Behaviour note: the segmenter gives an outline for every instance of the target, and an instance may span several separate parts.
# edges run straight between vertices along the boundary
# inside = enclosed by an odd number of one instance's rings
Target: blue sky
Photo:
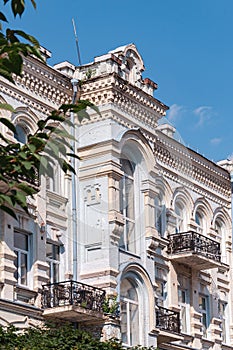
[[[176,127],[184,142],[188,146],[214,161],[233,156],[233,144],[232,140],[233,130],[232,100],[233,68],[233,0],[129,0],[125,1],[93,0],[86,1],[74,0],[37,0],[37,11],[33,10],[29,0],[25,0],[29,7],[21,20],[15,21],[14,26],[23,30],[37,37],[41,44],[52,52],[52,58],[47,62],[51,65],[66,60],[77,65],[77,57],[72,22],[73,17],[75,21],[78,33],[82,63],[92,62],[93,58],[119,46],[132,42],[136,45],[144,60],[146,68],[143,77],[148,77],[157,82],[159,87],[154,96],[171,107],[166,118]],[[14,21],[10,21],[11,27]]]

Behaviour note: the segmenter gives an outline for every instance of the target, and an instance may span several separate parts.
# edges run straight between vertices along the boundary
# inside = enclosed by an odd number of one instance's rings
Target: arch
[[[221,261],[224,263],[228,264],[229,262],[229,252],[227,246],[227,242],[231,236],[232,232],[231,218],[228,214],[224,209],[219,207],[214,212],[212,225],[215,230],[217,237],[220,242],[221,248]]]
[[[161,176],[156,176],[155,181],[156,186],[162,193],[164,197],[164,201],[167,209],[168,207],[169,209],[170,205],[172,196],[172,190],[169,184],[166,179]]]
[[[175,230],[177,234],[178,233],[184,232],[188,230],[188,225],[190,221],[192,211],[193,207],[193,202],[191,197],[188,191],[183,187],[179,187],[174,191],[172,205],[175,214],[176,222],[176,226]]]
[[[119,149],[121,150],[121,154],[125,154],[128,158],[129,159],[136,163],[140,162],[144,162],[148,173],[153,172],[155,169],[156,164],[155,159],[153,152],[153,151],[147,140],[144,136],[139,129],[133,129],[125,131],[122,135],[121,133],[121,139],[119,143]]]
[[[32,133],[36,131],[37,127],[36,125],[39,119],[35,113],[29,108],[28,107],[20,106],[21,107],[17,107],[12,115],[12,121],[16,126],[17,124],[23,126],[28,129],[30,133]]]
[[[127,58],[131,58],[133,57],[136,62],[134,63],[137,64],[138,68],[141,72],[145,70],[144,64],[143,60],[136,47],[134,43],[127,45],[124,50],[123,55]]]
[[[222,220],[226,226],[227,232],[229,232],[231,235],[232,225],[231,218],[229,214],[226,211],[226,210],[221,207],[217,207],[219,208],[216,208],[213,214],[213,226],[215,222],[218,219]]]
[[[179,187],[177,188],[176,188],[173,194],[173,198],[172,203],[174,207],[174,204],[177,199],[178,200],[182,202],[187,208],[188,206],[188,210],[191,214],[193,209],[194,204],[193,200],[189,192],[183,187]]]
[[[213,212],[211,206],[207,200],[203,197],[201,197],[196,200],[194,204],[194,211],[193,209],[194,218],[195,220],[195,214],[198,209],[202,211],[208,218],[209,221],[211,217],[212,219]]]
[[[204,197],[197,199],[195,203],[194,202],[193,218],[195,222],[197,227],[197,231],[205,235],[209,230],[212,221],[213,213],[212,209],[209,203]]]

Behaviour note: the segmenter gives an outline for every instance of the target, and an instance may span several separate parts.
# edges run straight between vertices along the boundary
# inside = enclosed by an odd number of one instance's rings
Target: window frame
[[[120,206],[120,212],[123,216],[125,221],[123,232],[119,242],[119,248],[124,251],[136,254],[137,250],[136,241],[135,213],[136,206],[135,199],[135,173],[136,165],[130,160],[126,158],[122,158],[120,159],[122,170],[124,174],[120,181],[120,192],[119,196]],[[132,215],[128,216],[128,209],[129,205],[132,205]],[[127,188],[128,186],[127,182],[131,182],[131,188],[129,192]],[[130,198],[130,191],[132,191],[132,196],[131,203],[129,202]],[[127,165],[131,172],[131,174],[127,171]]]
[[[14,231],[14,252],[16,256],[14,263],[16,270],[14,274],[15,279],[16,277],[17,285],[22,286],[30,287],[30,273],[31,269],[32,253],[32,234],[29,232],[21,229],[15,228]],[[20,234],[25,236],[27,241],[27,248],[25,249],[16,246],[15,243],[15,234]],[[26,256],[26,265],[25,269],[26,273],[24,279],[25,277],[25,282],[23,281],[22,264],[22,255]]]
[[[174,209],[176,220],[176,225],[175,229],[176,233],[182,233],[187,231],[187,219],[185,215],[185,206],[183,202],[182,202],[178,199],[175,200]],[[177,208],[180,211],[178,212],[177,213]]]
[[[154,200],[155,216],[155,227],[157,231],[161,237],[165,237],[166,227],[166,206],[163,199],[163,197],[160,193],[160,195],[156,196]]]
[[[46,242],[46,262],[47,262],[49,266],[49,270],[48,272],[50,283],[56,283],[60,281],[60,277],[61,255],[61,248],[62,244],[56,241],[50,240],[52,239],[47,239]],[[52,245],[52,253],[53,257],[52,258],[48,258],[47,255],[47,246],[48,244]],[[55,259],[54,256],[54,249],[55,247],[59,249],[58,252],[58,254],[59,260]],[[58,268],[57,269],[57,274],[58,274],[54,279],[54,267]]]
[[[137,282],[128,277],[124,277],[124,278],[121,283],[120,299],[120,303],[121,325],[121,337],[122,335],[122,329],[123,325],[122,318],[122,304],[126,304],[126,309],[123,311],[126,312],[126,325],[125,323],[126,331],[126,338],[127,342],[122,341],[122,345],[126,347],[136,346],[137,345],[141,343],[142,343],[142,337],[141,333],[142,325],[141,326],[142,312],[141,307],[139,287],[137,284]],[[135,295],[137,296],[137,300],[136,301],[128,297],[124,296],[122,296],[122,283],[126,280],[135,290]],[[131,318],[131,311],[132,311],[130,307],[132,305],[137,307],[137,326],[138,332],[135,334],[139,337],[134,341],[133,342],[132,336],[133,332],[131,332],[133,322]]]
[[[203,335],[204,338],[208,338],[208,331],[210,320],[210,309],[209,300],[209,296],[208,296],[204,294],[200,293],[199,296],[199,311],[201,314],[202,315],[201,318],[202,327]],[[200,298],[203,300],[201,301],[205,300],[205,308],[202,308],[200,302]]]

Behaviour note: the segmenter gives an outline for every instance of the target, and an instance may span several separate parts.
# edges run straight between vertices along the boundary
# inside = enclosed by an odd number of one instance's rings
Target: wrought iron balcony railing
[[[158,308],[156,311],[156,327],[162,330],[164,330],[170,332],[180,333],[180,316],[179,312],[175,311],[159,306],[157,306]]]
[[[75,281],[70,280],[62,282],[43,285],[42,290],[42,308],[45,309],[62,306],[68,305],[72,305],[95,311],[102,312],[104,311],[102,309],[105,298],[105,291],[98,288],[94,287]]]
[[[187,232],[179,233],[171,235],[169,237],[168,253],[177,254],[186,252],[190,252],[201,255],[205,257],[216,261],[221,263],[221,257],[220,244],[212,239],[193,231],[189,231]]]

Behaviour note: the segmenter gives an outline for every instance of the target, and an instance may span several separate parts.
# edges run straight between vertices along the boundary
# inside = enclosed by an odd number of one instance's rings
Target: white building
[[[62,103],[71,101],[73,95],[71,78],[82,80],[81,99],[88,99],[99,107],[100,114],[90,109],[88,119],[84,119],[75,129],[76,147],[80,160],[76,160],[77,176],[64,175],[58,167],[54,169],[54,179],[42,178],[40,191],[34,201],[29,203],[32,218],[17,209],[18,223],[1,212],[0,245],[0,323],[4,325],[11,323],[22,328],[35,325],[48,318],[71,321],[86,329],[103,331],[102,337],[120,336],[126,348],[137,344],[157,346],[161,349],[233,349],[232,290],[232,234],[231,211],[231,186],[229,172],[175,140],[175,128],[167,124],[158,125],[159,120],[166,115],[167,106],[152,96],[157,85],[148,78],[143,79],[144,63],[135,46],[131,44],[95,58],[94,62],[77,68],[66,61],[52,68],[33,58],[26,58],[23,78],[16,78],[16,86],[1,78],[1,100],[14,106],[16,112],[10,116],[17,128],[19,141],[24,142],[26,135],[34,130],[36,121],[45,118],[51,110],[59,107]],[[110,316],[103,313],[104,292],[111,297],[116,296],[120,304],[120,318]]]

